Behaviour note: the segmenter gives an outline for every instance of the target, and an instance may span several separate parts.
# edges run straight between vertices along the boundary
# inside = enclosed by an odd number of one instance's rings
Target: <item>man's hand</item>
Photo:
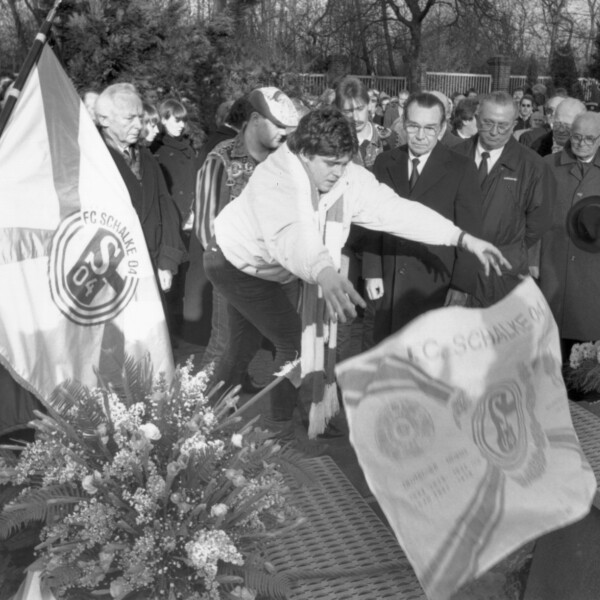
[[[340,274],[332,267],[325,267],[317,276],[317,282],[321,287],[326,304],[328,317],[334,321],[339,320],[345,324],[347,316],[352,318],[356,317],[355,305],[359,305],[364,308],[366,304],[362,297],[357,293],[348,279],[344,276]]]
[[[160,286],[162,291],[166,292],[170,290],[172,284],[173,274],[168,270],[158,269],[158,277]]]
[[[444,306],[466,306],[470,294],[451,288],[449,288],[445,299]]]
[[[377,300],[384,296],[384,289],[383,280],[380,278],[365,278],[365,289],[367,296],[370,300]]]
[[[511,269],[511,264],[505,259],[500,250],[490,243],[475,237],[465,232],[462,242],[463,248],[475,255],[484,267],[485,276],[489,276],[491,266],[500,277],[502,274],[501,266]]]

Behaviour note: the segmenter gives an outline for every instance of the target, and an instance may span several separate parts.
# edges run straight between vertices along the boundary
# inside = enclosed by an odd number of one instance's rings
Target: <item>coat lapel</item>
[[[386,168],[394,190],[399,195],[406,198],[409,196],[408,169],[408,153],[406,145],[394,150],[390,153]]]
[[[438,142],[432,151],[416,182],[415,187],[411,194],[412,199],[416,199],[432,187],[446,174],[447,168],[446,161],[444,155],[443,149]]]

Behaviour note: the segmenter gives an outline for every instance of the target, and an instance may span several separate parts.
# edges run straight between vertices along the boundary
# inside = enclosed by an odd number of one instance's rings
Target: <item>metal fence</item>
[[[426,72],[426,89],[440,91],[449,96],[456,92],[464,93],[468,89],[473,88],[480,94],[489,93],[492,89],[492,76],[488,74],[477,74]],[[364,82],[368,88],[373,88],[393,96],[397,95],[401,91],[407,89],[407,81],[406,77],[380,76],[368,76],[358,75],[357,78]],[[305,93],[317,96],[323,93],[327,86],[325,74],[299,74],[293,76],[302,87]],[[591,101],[594,89],[598,90],[600,85],[597,80],[589,78],[578,78],[585,101]],[[509,92],[512,93],[517,87],[525,87],[527,83],[527,75],[511,75],[509,81]],[[541,76],[536,80],[540,83],[547,84],[552,80],[550,76]]]
[[[520,87],[527,87],[527,75],[511,75],[509,79],[509,92],[512,93],[516,89]],[[537,79],[537,83],[545,84],[546,85],[551,82],[552,78],[548,76],[539,76]]]
[[[492,76],[488,74],[440,73],[442,72],[427,72],[426,77],[426,89],[438,91],[450,96],[454,93],[464,93],[468,90],[473,89],[479,94],[486,94],[491,91],[492,81]]]
[[[358,76],[359,79],[364,82],[368,88],[372,88],[385,93],[391,96],[396,96],[403,90],[407,89],[407,81],[406,77],[382,76]]]

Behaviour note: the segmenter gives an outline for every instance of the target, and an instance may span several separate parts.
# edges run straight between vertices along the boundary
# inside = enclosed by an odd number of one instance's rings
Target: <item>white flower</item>
[[[232,597],[241,599],[242,600],[255,600],[257,593],[253,590],[246,587],[237,586],[229,593]]]
[[[111,597],[117,600],[120,600],[128,594],[131,589],[121,577],[111,582],[110,587],[110,591]]]
[[[90,494],[95,494],[98,490],[94,485],[94,476],[92,475],[88,475],[83,478],[82,482],[82,486],[84,490]]]
[[[228,506],[222,503],[220,503],[212,506],[211,511],[211,516],[218,517],[224,516],[228,511]]]
[[[231,440],[232,445],[236,447],[241,448],[242,446],[242,441],[243,437],[241,433],[237,433],[232,435]]]
[[[152,423],[147,423],[140,426],[139,429],[144,435],[148,440],[157,440],[161,438],[161,433],[157,426]]]

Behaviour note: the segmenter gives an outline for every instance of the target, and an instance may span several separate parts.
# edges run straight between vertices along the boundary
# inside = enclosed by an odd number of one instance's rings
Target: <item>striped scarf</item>
[[[304,282],[301,307],[302,332],[301,347],[301,363],[302,385],[312,391],[312,401],[310,409],[308,437],[312,439],[324,432],[328,422],[339,410],[339,405],[334,371],[336,356],[337,323],[326,318],[326,307],[321,288],[318,284],[311,284]],[[324,243],[334,261],[334,265],[339,269],[341,258],[341,247],[340,242],[343,223],[343,198],[339,198],[327,211],[324,223],[319,223]],[[317,212],[319,199],[317,190],[313,187],[312,196],[313,209]]]

